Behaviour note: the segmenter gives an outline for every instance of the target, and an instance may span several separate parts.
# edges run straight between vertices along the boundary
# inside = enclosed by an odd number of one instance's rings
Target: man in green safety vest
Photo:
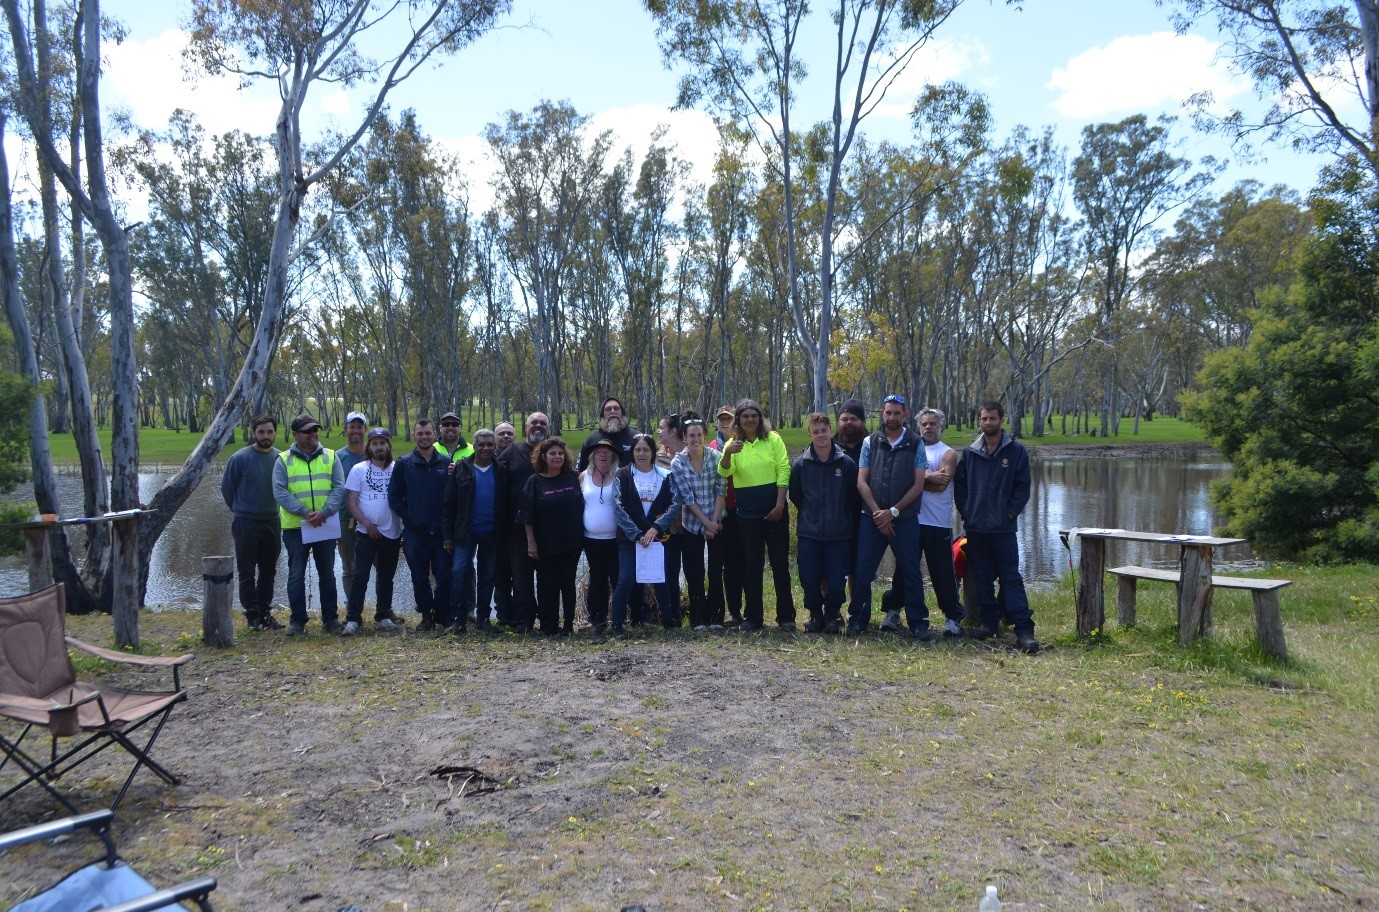
[[[308,554],[314,559],[319,582],[322,624],[329,633],[340,632],[335,575],[335,556],[340,530],[340,513],[346,494],[340,462],[333,451],[320,445],[318,438],[320,425],[313,416],[304,412],[291,422],[294,444],[279,457],[273,476],[274,497],[279,507],[283,541],[289,563],[287,587],[290,612],[288,635],[304,634],[307,621],[305,574]]]

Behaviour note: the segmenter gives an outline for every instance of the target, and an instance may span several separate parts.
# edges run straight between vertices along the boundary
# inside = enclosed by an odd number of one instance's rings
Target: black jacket
[[[1017,519],[1027,504],[1031,494],[1031,469],[1027,449],[1003,430],[1001,442],[994,454],[987,455],[981,435],[960,454],[953,482],[955,504],[968,532],[987,533],[1014,533],[1017,529]]]
[[[423,462],[415,450],[396,460],[389,484],[388,498],[390,507],[403,521],[404,529],[419,530],[434,534],[441,531],[443,498],[448,479],[449,458],[434,450],[431,462]]]
[[[821,541],[847,541],[853,537],[861,507],[861,498],[857,488],[858,469],[856,463],[835,442],[827,461],[819,461],[811,445],[792,464],[789,492],[790,501],[797,507],[797,537]]]
[[[581,472],[588,468],[590,455],[598,442],[605,439],[609,440],[614,446],[619,467],[624,467],[630,465],[632,461],[632,441],[635,433],[630,426],[626,426],[620,431],[613,434],[604,433],[601,428],[597,429],[586,438],[579,453],[576,470]]]
[[[473,455],[458,461],[444,492],[442,512],[442,532],[444,540],[451,541],[458,546],[468,546],[473,544],[472,525],[472,513],[475,495],[475,471],[473,467]],[[496,461],[492,465],[495,485],[494,494],[495,530],[500,529],[500,504],[507,481],[507,467]]]
[[[868,484],[878,508],[886,509],[897,504],[914,485],[916,452],[924,453],[922,438],[906,428],[899,442],[893,448],[883,428],[870,436]],[[900,512],[898,520],[914,520],[920,509],[920,497],[916,499]]]

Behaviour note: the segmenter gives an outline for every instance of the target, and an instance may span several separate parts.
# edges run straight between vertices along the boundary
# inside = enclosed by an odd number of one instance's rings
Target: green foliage
[[[1354,164],[1330,170],[1311,200],[1318,226],[1300,255],[1297,278],[1286,295],[1265,296],[1254,316],[1254,332],[1246,348],[1222,351],[1209,357],[1197,380],[1201,391],[1187,397],[1187,417],[1203,426],[1212,442],[1235,463],[1236,475],[1213,494],[1231,533],[1248,537],[1261,555],[1321,561],[1375,560],[1379,555],[1379,404],[1375,383],[1379,354],[1379,287],[1379,199]]]
[[[28,417],[30,405],[34,394],[33,389],[23,377],[12,373],[0,371],[0,495],[12,491],[29,478],[28,442],[29,438]]]

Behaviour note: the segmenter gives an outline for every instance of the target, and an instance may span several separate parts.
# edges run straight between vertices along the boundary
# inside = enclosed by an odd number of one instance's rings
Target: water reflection
[[[1209,533],[1218,522],[1209,502],[1209,483],[1228,476],[1230,464],[1199,459],[1102,458],[1098,459],[1036,459],[1033,463],[1033,491],[1030,504],[1021,519],[1021,548],[1024,574],[1033,584],[1050,583],[1068,568],[1068,554],[1059,541],[1057,530],[1075,525],[1181,533]],[[152,556],[147,596],[149,605],[174,603],[199,604],[202,596],[202,557],[233,554],[229,515],[219,495],[219,476],[209,476],[178,513],[160,539]],[[1109,561],[1168,567],[1176,557],[1169,549],[1141,543],[1117,543]],[[11,594],[24,591],[28,585],[22,557],[8,557],[0,561],[0,592]],[[58,479],[63,512],[70,515],[80,511],[80,479],[65,476]],[[411,609],[411,584],[404,560],[398,570],[396,604],[399,611]],[[275,601],[285,605],[286,557],[280,557]],[[141,474],[141,491],[155,492],[167,478],[160,474]],[[1250,557],[1244,545],[1218,551],[1218,560],[1231,561]],[[309,577],[312,603],[316,602],[314,577]]]

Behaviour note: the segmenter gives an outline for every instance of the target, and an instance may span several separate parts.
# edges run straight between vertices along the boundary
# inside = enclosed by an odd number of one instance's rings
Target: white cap
[[[366,417],[362,412],[356,411],[352,411],[347,414],[344,424],[348,424],[352,421],[356,420],[363,424],[367,425],[367,421]]]

